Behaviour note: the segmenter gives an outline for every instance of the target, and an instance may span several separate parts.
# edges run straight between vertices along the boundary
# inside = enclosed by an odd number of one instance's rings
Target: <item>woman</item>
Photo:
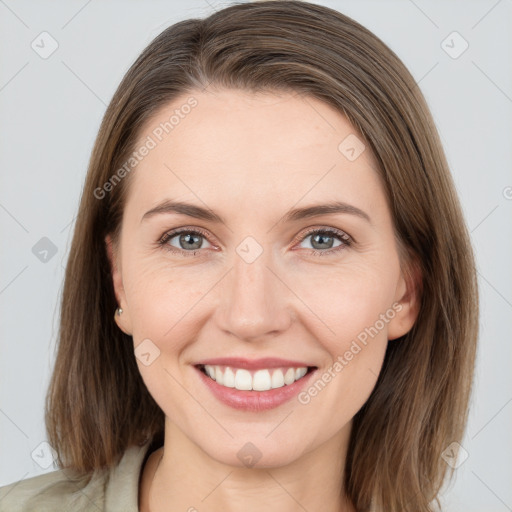
[[[47,433],[62,469],[1,488],[0,510],[113,510],[155,512],[166,510],[291,510],[358,511],[433,510],[449,469],[441,456],[445,448],[463,438],[473,377],[478,325],[477,285],[473,253],[456,192],[433,120],[422,94],[402,62],[381,40],[356,22],[332,9],[297,0],[232,5],[203,20],[186,20],[168,28],[148,46],[128,71],[107,109],[94,148],[81,201],[65,278],[58,353],[47,399]]]

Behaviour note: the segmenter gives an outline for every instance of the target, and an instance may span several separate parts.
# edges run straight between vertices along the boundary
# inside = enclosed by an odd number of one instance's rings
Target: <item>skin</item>
[[[299,510],[349,511],[354,510],[340,495],[348,442],[353,418],[367,400],[376,384],[388,343],[409,331],[417,316],[417,297],[401,270],[392,219],[373,155],[367,147],[355,161],[349,161],[337,148],[346,135],[358,133],[345,117],[324,102],[292,93],[252,93],[244,91],[210,89],[186,94],[159,110],[141,132],[140,143],[192,95],[199,103],[132,171],[118,249],[106,238],[117,300],[124,313],[115,319],[120,329],[133,336],[134,348],[148,338],[161,352],[148,367],[136,360],[147,388],[166,415],[165,445],[151,456],[144,469],[139,498],[141,510],[202,510],[289,512]],[[320,378],[348,350],[355,337],[398,302],[402,308],[307,405],[294,398],[277,408],[261,412],[238,411],[216,400],[192,366],[202,359],[231,355],[250,359],[268,356],[304,361],[317,367]],[[372,224],[352,214],[329,214],[287,223],[279,222],[289,209],[333,200],[342,200],[367,212]],[[225,225],[169,213],[141,220],[144,213],[166,198],[208,207],[225,218]],[[175,254],[156,245],[160,237],[173,228],[202,228],[207,234],[196,254],[176,235],[167,245],[188,255]],[[332,253],[342,242],[337,238],[320,240],[306,231],[310,228],[337,228],[355,239],[354,244]],[[235,250],[249,234],[264,250],[256,260],[248,264]],[[255,467],[245,467],[236,455],[249,440],[262,454]],[[332,254],[313,255],[314,249]]]

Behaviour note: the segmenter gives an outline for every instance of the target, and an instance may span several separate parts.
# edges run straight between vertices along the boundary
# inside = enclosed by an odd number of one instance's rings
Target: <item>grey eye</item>
[[[198,250],[202,248],[203,242],[209,243],[206,239],[202,234],[191,231],[183,231],[185,232],[178,233],[170,237],[168,241],[169,245],[177,248],[183,250]],[[175,239],[177,239],[177,245],[171,242]]]
[[[334,247],[334,243],[337,237],[339,239],[339,235],[332,234],[328,232],[319,231],[309,234],[304,238],[303,242],[311,238],[311,243],[312,247],[307,247],[315,250],[324,249],[330,249]],[[338,239],[339,243],[338,246],[343,244]]]

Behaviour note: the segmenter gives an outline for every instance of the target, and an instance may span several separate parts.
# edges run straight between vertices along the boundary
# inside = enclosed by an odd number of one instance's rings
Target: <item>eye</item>
[[[311,237],[312,253],[317,256],[331,255],[345,249],[347,247],[351,246],[353,241],[351,237],[342,231],[334,228],[328,228],[318,229],[318,228],[309,231],[299,239],[304,241]],[[333,244],[335,239],[339,240],[339,245],[333,248]]]
[[[206,240],[206,233],[201,230],[195,229],[191,229],[181,228],[183,229],[174,230],[163,235],[158,242],[158,245],[171,252],[175,253],[179,253],[184,256],[195,255],[197,250],[203,248],[203,241]],[[175,239],[174,243],[170,243]]]

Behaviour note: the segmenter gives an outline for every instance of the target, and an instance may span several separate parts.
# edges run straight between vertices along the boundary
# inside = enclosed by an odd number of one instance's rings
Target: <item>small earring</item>
[[[119,317],[122,314],[123,310],[122,308],[118,307],[116,311],[116,313]]]

